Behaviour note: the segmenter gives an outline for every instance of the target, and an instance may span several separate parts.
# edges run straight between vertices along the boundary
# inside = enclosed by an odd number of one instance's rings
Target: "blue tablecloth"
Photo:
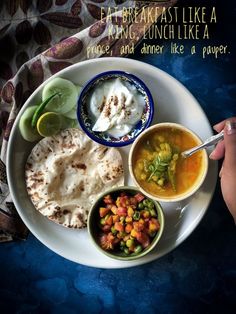
[[[0,313],[64,313],[68,314],[77,313],[150,313],[235,313],[236,299],[236,231],[235,226],[221,196],[219,181],[214,196],[206,215],[200,224],[184,243],[167,255],[151,263],[141,266],[127,269],[113,270],[105,270],[86,267],[69,261],[57,255],[39,242],[31,233],[27,241],[1,244],[0,249]],[[211,30],[211,40],[206,42],[200,41],[183,41],[187,51],[195,42],[199,49],[206,44],[228,44],[231,53],[218,58],[208,57],[204,60],[200,54],[192,55],[188,53],[180,56],[172,55],[168,52],[161,55],[142,55],[138,46],[134,55],[130,57],[153,65],[166,71],[184,84],[198,100],[212,125],[221,120],[236,114],[235,47],[233,27],[235,30],[235,8],[231,8],[225,3],[217,4],[218,14],[218,22]],[[147,43],[157,43],[157,40],[146,40]],[[165,41],[164,45],[171,44]]]

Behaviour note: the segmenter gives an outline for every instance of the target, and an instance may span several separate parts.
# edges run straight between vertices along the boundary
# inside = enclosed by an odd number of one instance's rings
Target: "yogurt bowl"
[[[149,127],[152,121],[154,110],[154,105],[152,96],[148,88],[142,80],[132,74],[121,71],[108,71],[97,75],[87,82],[82,90],[78,100],[77,113],[77,117],[81,127],[88,136],[93,140],[103,145],[117,147],[131,144],[142,131]]]

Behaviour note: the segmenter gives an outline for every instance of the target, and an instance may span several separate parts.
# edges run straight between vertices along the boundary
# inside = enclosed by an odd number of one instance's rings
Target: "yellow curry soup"
[[[158,198],[165,199],[174,198],[185,194],[194,186],[198,184],[199,179],[203,173],[203,169],[206,164],[205,159],[206,161],[205,151],[200,151],[188,158],[181,157],[181,152],[199,144],[200,140],[184,129],[171,126],[155,127],[150,127],[151,131],[146,132],[136,144],[132,153],[132,167],[133,175],[139,186],[148,193]]]

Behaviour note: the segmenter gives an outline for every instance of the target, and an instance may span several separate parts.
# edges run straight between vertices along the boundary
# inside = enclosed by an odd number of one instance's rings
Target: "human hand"
[[[217,160],[224,158],[223,162],[222,167],[219,174],[221,181],[221,188],[223,197],[226,204],[234,219],[236,224],[236,116],[231,118],[223,121],[215,125],[213,128],[218,132],[222,131],[224,128],[224,140],[218,143],[214,150],[210,155],[210,159]]]

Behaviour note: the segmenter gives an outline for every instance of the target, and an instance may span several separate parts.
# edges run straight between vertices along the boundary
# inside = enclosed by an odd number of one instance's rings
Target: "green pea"
[[[123,216],[120,217],[120,222],[123,224],[125,220],[125,217]]]
[[[114,226],[112,226],[111,229],[112,234],[115,234],[113,235],[117,234],[118,231],[116,230]]]
[[[128,248],[132,246],[134,242],[134,240],[133,239],[129,239],[126,241],[126,245]]]
[[[105,218],[101,218],[100,220],[100,224],[103,225],[105,225]]]
[[[124,231],[120,231],[119,233],[122,239],[123,238],[128,235],[127,234],[125,231]]]
[[[140,209],[143,209],[144,207],[144,205],[141,201],[138,205],[139,210]]]
[[[139,211],[135,211],[133,215],[133,219],[135,220],[139,220],[140,218],[140,212]]]
[[[105,216],[105,220],[106,220],[112,215],[108,214]]]
[[[137,245],[134,250],[134,251],[137,255],[138,253],[142,252],[142,246],[141,245]]]
[[[144,206],[148,206],[149,201],[147,200],[149,199],[145,199],[144,201],[143,199],[143,204]]]
[[[150,209],[154,208],[154,204],[150,199],[148,208]]]
[[[126,246],[124,249],[124,253],[128,255],[129,254],[129,250]]]
[[[156,217],[157,216],[156,211],[153,207],[151,210],[150,208],[150,213],[152,217]]]

